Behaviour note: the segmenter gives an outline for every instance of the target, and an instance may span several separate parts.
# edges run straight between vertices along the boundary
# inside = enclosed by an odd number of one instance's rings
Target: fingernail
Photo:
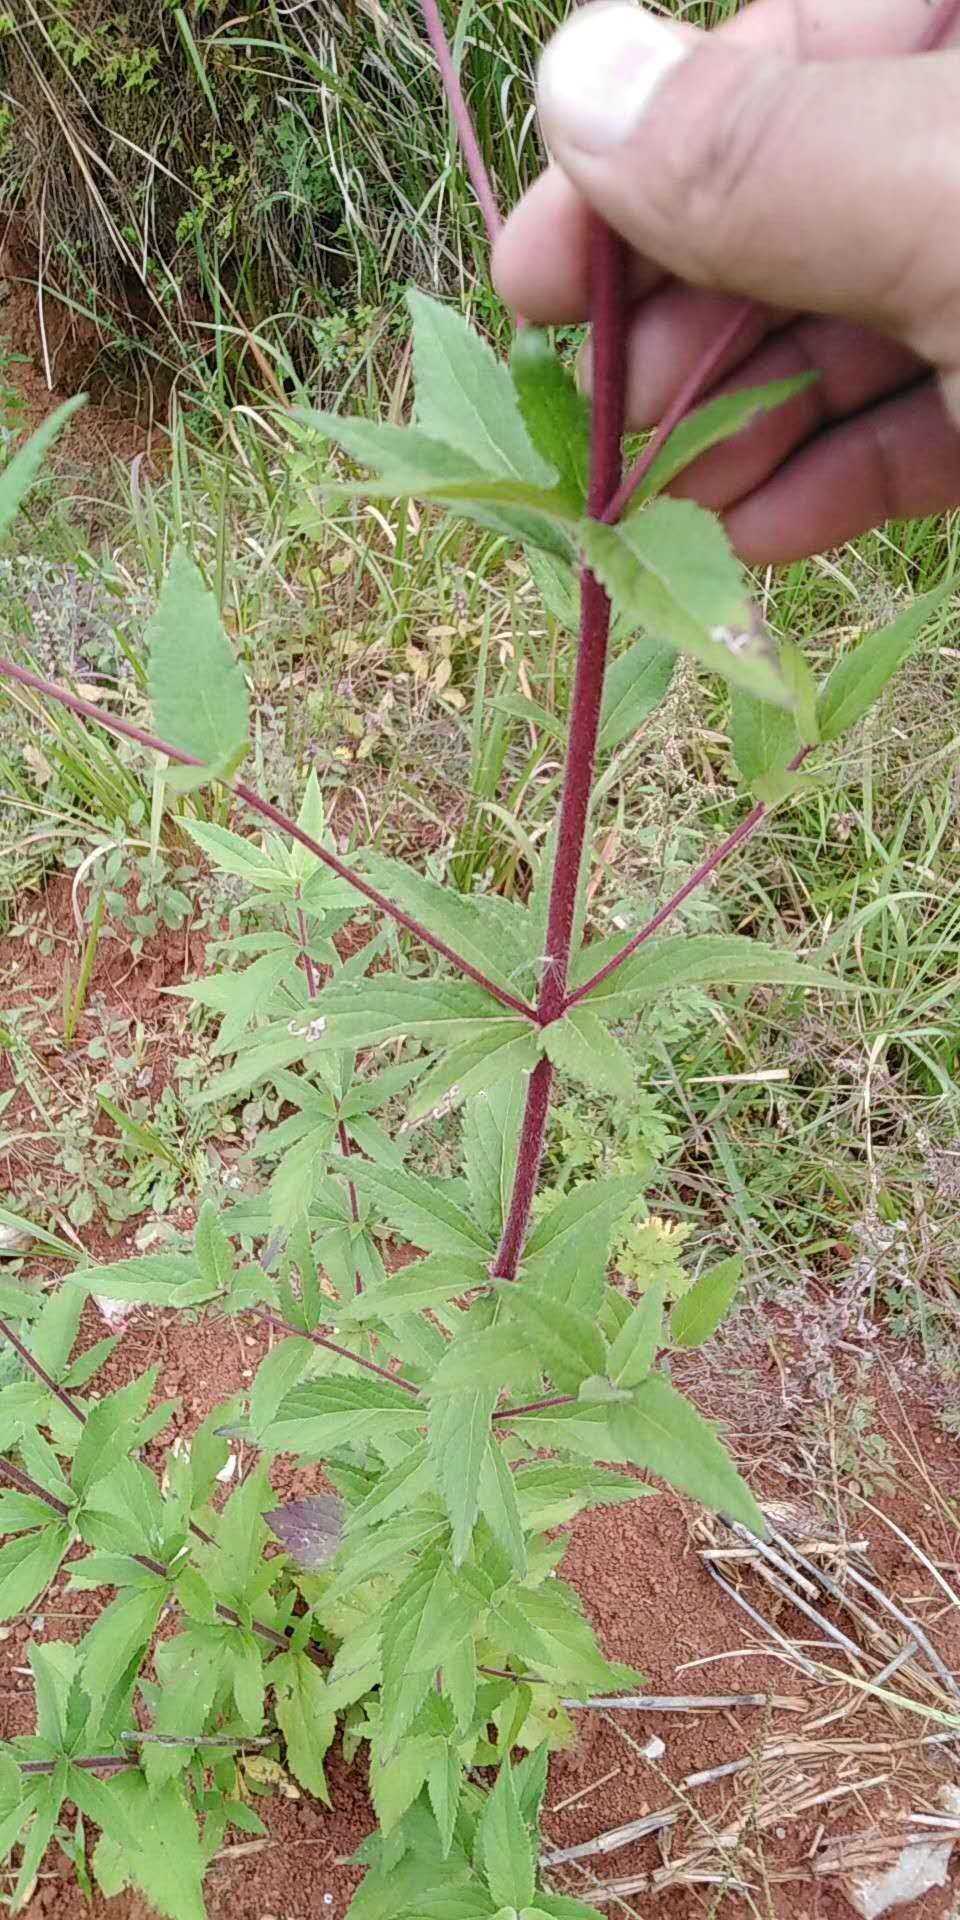
[[[549,44],[539,66],[538,97],[547,135],[598,155],[621,144],[637,127],[665,76],[689,51],[683,39],[644,10],[621,0],[599,0],[575,13]]]

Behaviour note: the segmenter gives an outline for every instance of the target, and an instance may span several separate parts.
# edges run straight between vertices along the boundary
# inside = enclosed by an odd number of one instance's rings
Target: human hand
[[[663,22],[624,0],[598,0],[575,14],[548,45],[540,67],[538,100],[552,163],[510,217],[494,250],[494,277],[504,298],[533,322],[560,325],[588,315],[587,218],[592,208],[632,245],[628,415],[632,428],[652,427],[745,296],[758,303],[719,369],[714,390],[758,385],[815,368],[821,378],[801,395],[696,462],[670,489],[722,513],[735,548],[752,564],[784,562],[833,546],[889,519],[936,512],[960,502],[960,9],[945,52],[916,54],[932,16],[924,0],[760,0],[710,36]]]

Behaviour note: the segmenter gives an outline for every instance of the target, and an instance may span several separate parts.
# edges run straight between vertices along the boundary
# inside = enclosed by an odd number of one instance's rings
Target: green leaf
[[[539,1364],[561,1392],[576,1393],[584,1379],[605,1372],[605,1349],[603,1339],[588,1316],[568,1306],[559,1304],[525,1283],[504,1288],[502,1299],[506,1310],[525,1335],[531,1352],[537,1355]]]
[[[675,1303],[670,1316],[670,1334],[673,1344],[679,1347],[695,1347],[704,1343],[714,1332],[726,1315],[739,1288],[743,1263],[741,1258],[732,1256],[698,1277],[690,1289]]]
[[[507,1383],[526,1384],[536,1368],[536,1356],[521,1348],[516,1329],[504,1321],[476,1332],[462,1331],[447,1347],[430,1380],[429,1391],[434,1398],[459,1394],[472,1387],[499,1387]]]
[[[386,1320],[440,1305],[451,1299],[489,1285],[489,1275],[485,1261],[449,1255],[430,1255],[390,1274],[384,1286],[369,1290],[350,1301],[335,1316],[337,1325]]]
[[[794,713],[771,705],[738,687],[731,692],[731,748],[738,771],[749,787],[771,774],[785,770],[800,748],[801,742]]]
[[[662,1342],[662,1324],[666,1287],[663,1278],[655,1280],[619,1331],[610,1349],[608,1360],[609,1377],[619,1388],[630,1389],[639,1385],[650,1372]]]
[[[530,958],[519,935],[523,919],[503,911],[505,903],[492,896],[466,896],[423,875],[403,862],[365,851],[356,857],[362,872],[384,894],[424,924],[499,986],[516,992],[516,976],[529,966]]]
[[[40,1531],[9,1541],[0,1548],[0,1620],[11,1620],[30,1608],[54,1576],[70,1544],[70,1529],[61,1525],[53,1525]]]
[[[487,1524],[508,1555],[515,1573],[522,1579],[527,1575],[528,1558],[515,1482],[502,1447],[494,1433],[490,1429],[480,1477],[480,1506]]]
[[[525,1261],[542,1254],[549,1254],[552,1260],[562,1258],[584,1228],[588,1229],[591,1237],[601,1241],[608,1236],[613,1224],[640,1199],[636,1179],[631,1176],[618,1176],[586,1182],[562,1198],[539,1220],[528,1240],[524,1257]]]
[[[73,1271],[63,1276],[63,1281],[46,1299],[31,1329],[29,1344],[35,1358],[58,1381],[65,1370],[78,1332],[83,1306],[82,1298],[71,1290],[67,1283],[75,1278]]]
[[[452,1845],[462,1786],[463,1772],[461,1762],[455,1748],[445,1740],[436,1738],[427,1776],[428,1794],[440,1836],[444,1858],[449,1855]]]
[[[748,598],[744,580],[719,521],[691,502],[661,498],[616,529],[591,520],[581,523],[580,536],[588,564],[607,591],[616,610],[645,631],[694,656],[711,671],[761,697],[786,706],[789,698],[779,670],[775,650],[756,618]]]
[[[169,1782],[152,1794],[142,1773],[132,1770],[103,1783],[119,1804],[119,1811],[126,1828],[138,1834],[139,1846],[134,1852],[124,1849],[119,1866],[123,1884],[135,1884],[157,1910],[171,1920],[206,1920],[202,1888],[205,1863],[196,1818],[176,1782]]]
[[[420,1081],[408,1117],[411,1125],[439,1106],[445,1114],[463,1102],[506,1082],[517,1083],[519,1075],[531,1072],[539,1058],[536,1031],[531,1022],[518,1018],[515,1022],[489,1023],[488,1031],[464,1043],[442,1056]]]
[[[636,1090],[636,1073],[629,1054],[594,1011],[588,1005],[580,1005],[542,1029],[540,1038],[543,1051],[556,1067],[595,1090],[629,1100]]]
[[[532,1902],[535,1890],[534,1853],[531,1835],[521,1813],[509,1759],[503,1759],[495,1786],[485,1805],[478,1831],[478,1850],[492,1899],[501,1905],[523,1908]]]
[[[416,422],[422,431],[479,463],[489,474],[508,474],[540,486],[549,486],[556,477],[532,447],[509,372],[456,308],[411,290],[406,299],[412,317]]]
[[[101,1294],[114,1299],[136,1303],[169,1306],[179,1290],[198,1278],[197,1262],[193,1255],[164,1253],[119,1261],[112,1264],[81,1268],[64,1276],[64,1285],[81,1289],[86,1293]]]
[[[452,1533],[451,1545],[455,1565],[459,1564],[468,1552],[480,1503],[480,1485],[490,1433],[490,1417],[497,1398],[497,1386],[478,1386],[474,1389],[436,1397],[431,1401],[428,1423],[428,1451]]]
[[[149,654],[149,688],[157,732],[175,747],[194,756],[208,768],[243,749],[248,739],[248,702],[245,678],[222,628],[215,598],[205,587],[198,568],[181,548],[174,553],[155,613],[145,633]]]
[[[167,1596],[166,1582],[156,1579],[148,1586],[126,1589],[103,1610],[83,1642],[83,1683],[92,1700],[97,1700],[107,1693],[114,1680],[148,1647]]]
[[[526,326],[516,335],[511,356],[511,372],[522,418],[535,449],[555,472],[572,502],[582,511],[587,492],[589,460],[589,406],[572,377],[556,355],[544,330]]]
[[[606,1018],[625,1017],[646,1003],[675,988],[767,985],[842,990],[845,984],[842,978],[798,960],[794,955],[737,935],[676,935],[648,941],[591,992],[586,1004],[596,1006]],[[585,982],[601,963],[582,948],[573,969],[574,988]]]
[[[955,584],[952,578],[929,593],[914,600],[893,624],[864,637],[858,645],[843,654],[828,677],[818,702],[818,719],[822,741],[829,742],[841,736],[866,714],[901,663],[912,651],[927,620],[954,590]]]
[[[215,1203],[209,1199],[203,1203],[197,1220],[194,1238],[194,1249],[200,1277],[210,1289],[211,1293],[229,1293],[233,1281],[234,1267],[233,1249],[225,1232]]]
[[[753,1497],[712,1428],[660,1373],[652,1373],[633,1395],[630,1404],[618,1403],[609,1410],[610,1433],[633,1465],[650,1470],[713,1509],[739,1521],[763,1537],[765,1530],[762,1515]]]
[[[19,1911],[32,1888],[58,1820],[67,1778],[67,1763],[61,1759],[50,1777],[42,1781],[35,1791],[33,1820],[26,1834],[22,1836],[20,1868],[12,1892],[12,1911]]]
[[[274,1421],[260,1436],[260,1445],[273,1452],[293,1452],[304,1458],[322,1459],[330,1452],[363,1441],[390,1449],[397,1434],[408,1434],[424,1421],[425,1411],[415,1398],[382,1382],[335,1376],[295,1388],[281,1403]]]
[[[466,1110],[463,1134],[464,1155],[473,1214],[487,1235],[491,1245],[497,1241],[508,1214],[516,1165],[516,1156],[525,1099],[525,1082],[518,1077],[499,1083],[471,1099]]]
[[[781,670],[790,692],[799,736],[804,745],[812,747],[820,742],[819,724],[817,716],[818,686],[812,669],[796,643],[789,637],[783,637],[779,647]]]
[[[435,1552],[423,1555],[386,1607],[381,1619],[382,1673],[381,1703],[384,1747],[388,1751],[399,1741],[432,1685],[449,1652],[472,1633],[482,1602],[457,1579],[445,1559]]]
[[[106,1477],[139,1440],[141,1427],[157,1377],[156,1367],[148,1373],[137,1377],[126,1386],[106,1396],[91,1407],[77,1445],[71,1472],[71,1483],[76,1493],[84,1495],[100,1480]]]
[[[183,819],[183,826],[214,867],[221,872],[240,878],[261,891],[279,892],[292,890],[290,880],[262,849],[258,841],[238,834],[216,823],[199,820]],[[175,989],[182,994],[186,988]]]
[[[667,487],[673,478],[714,446],[733,439],[766,413],[782,407],[817,381],[819,376],[815,371],[802,375],[717,396],[686,416],[669,437],[634,497],[629,513],[653,495]]]
[[[23,500],[37,479],[47,453],[70,418],[86,404],[86,395],[69,399],[48,416],[25,444],[6,463],[0,475],[0,535],[4,534],[12,523]]]
[[[614,660],[608,669],[605,680],[598,745],[601,753],[611,752],[628,735],[635,732],[666,695],[676,663],[676,649],[665,640],[649,635],[637,641]]]
[[[273,1421],[282,1402],[296,1385],[315,1354],[316,1349],[311,1341],[290,1336],[282,1339],[262,1361],[253,1384],[250,1401],[250,1424],[255,1441],[263,1434]]]
[[[396,1039],[411,1037],[437,1043],[458,1044],[488,1033],[499,1023],[515,1032],[517,1018],[480,988],[467,982],[401,980],[382,975],[374,980],[330,985],[304,1011],[304,1020],[319,1014],[327,1023],[310,1048],[318,1050],[377,1046]]]
[[[325,1778],[323,1762],[336,1732],[336,1716],[326,1703],[326,1678],[309,1655],[302,1653],[279,1656],[271,1662],[268,1676],[274,1687],[276,1717],[284,1737],[288,1766],[301,1786],[327,1806],[331,1804]]]
[[[388,1221],[429,1253],[471,1256],[490,1254],[493,1250],[483,1232],[467,1214],[437,1188],[418,1175],[378,1166],[354,1156],[342,1164],[361,1193],[371,1193]]]
[[[419,1795],[429,1773],[437,1744],[434,1736],[420,1734],[405,1738],[392,1755],[384,1760],[374,1755],[369,1772],[370,1793],[380,1828],[384,1834],[389,1834]]]
[[[525,551],[525,557],[532,577],[542,597],[546,611],[564,631],[576,637],[579,630],[580,616],[578,576],[572,556],[564,558],[548,554],[530,545]]]

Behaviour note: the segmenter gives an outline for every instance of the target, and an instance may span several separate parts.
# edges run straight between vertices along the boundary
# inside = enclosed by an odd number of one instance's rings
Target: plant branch
[[[416,1396],[420,1393],[418,1387],[405,1379],[392,1373],[386,1368],[317,1332],[300,1329],[264,1308],[252,1307],[247,1310],[263,1323],[278,1331],[300,1338],[306,1338],[322,1348],[354,1363],[359,1367],[380,1377],[390,1384]]]
[[[562,1016],[593,783],[611,617],[611,604],[595,576],[586,567],[581,573],[581,622],[547,923],[546,954],[536,1011],[542,1027]],[[627,253],[624,241],[595,216],[591,221],[591,309],[594,367],[588,512],[595,519],[603,518],[621,480],[626,381]],[[531,1073],[518,1147],[516,1173],[506,1223],[491,1270],[495,1278],[516,1278],[541,1165],[554,1069],[544,1058]]]
[[[747,327],[756,310],[752,302],[747,301],[738,305],[728,322],[704,353],[678,391],[648,443],[622,481],[604,513],[600,517],[609,525],[620,519],[631,499],[646,478],[670,436],[699,399],[718,368]]]
[[[304,847],[372,905],[446,960],[514,1013],[533,1021],[536,1017],[535,1009],[491,980],[415,918],[396,905],[254,789],[243,782],[224,783],[247,807]],[[132,723],[104,712],[93,704],[6,658],[0,657],[0,679],[12,680],[54,700],[84,718],[147,749],[160,753],[179,764],[197,767],[203,762]]]
[[[46,1388],[71,1415],[83,1425],[85,1418],[84,1413],[66,1390],[57,1383],[20,1339],[13,1329],[4,1319],[0,1318],[0,1337],[8,1342]]]
[[[767,803],[759,800],[727,838],[706,857],[677,891],[663,904],[630,941],[584,984],[566,998],[564,1011],[578,1004],[630,958],[635,951],[657,933],[693,893],[706,883],[732,853],[750,839],[769,811]],[[804,746],[788,765],[787,772],[798,771],[812,749]]]
[[[437,0],[421,0],[421,11],[442,79],[447,100],[456,128],[464,159],[474,192],[483,217],[489,242],[492,246],[500,230],[501,220],[491,183],[463,91],[459,75],[445,32]]]

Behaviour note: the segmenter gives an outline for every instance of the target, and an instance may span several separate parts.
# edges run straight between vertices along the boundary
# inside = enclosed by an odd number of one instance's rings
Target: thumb
[[[883,329],[947,372],[960,366],[960,255],[945,237],[960,230],[960,174],[955,131],[960,122],[960,53],[804,65],[733,45],[724,35],[693,39],[623,0],[601,0],[578,11],[547,47],[541,63],[538,94],[543,128],[554,159],[583,198],[647,258],[687,283],[759,299],[767,305],[841,315]]]

